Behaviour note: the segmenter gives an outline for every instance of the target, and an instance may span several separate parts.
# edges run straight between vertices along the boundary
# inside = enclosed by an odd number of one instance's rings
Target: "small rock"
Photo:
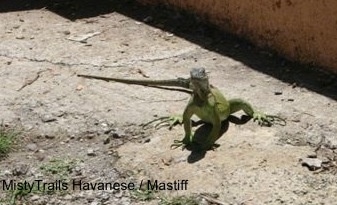
[[[15,176],[25,175],[28,171],[29,170],[29,166],[25,164],[20,164],[12,170],[12,174]]]
[[[109,18],[109,15],[106,15],[102,14],[104,15],[99,15],[100,18]]]
[[[86,193],[84,192],[80,192],[76,194],[75,197],[77,199],[81,199],[86,197]],[[89,201],[88,200],[88,202],[89,202]]]
[[[48,114],[41,116],[41,118],[42,122],[46,123],[50,122],[57,121],[57,120],[54,116]]]
[[[87,155],[90,156],[96,156],[96,154],[94,150],[92,149],[88,149],[87,151]]]
[[[45,154],[41,153],[39,153],[36,155],[36,159],[39,161],[43,161],[45,158]]]
[[[170,37],[174,36],[174,34],[167,32],[165,33],[166,37]]]
[[[308,154],[307,157],[310,158],[317,158],[317,153],[316,152],[312,152]]]
[[[314,171],[320,169],[322,166],[322,160],[315,158],[305,158],[301,159],[301,163],[303,167],[304,166],[308,167],[310,171]]]
[[[114,195],[114,197],[118,198],[122,198],[124,195],[125,194],[121,191],[117,191]]]
[[[124,46],[129,46],[129,43],[124,42],[122,43],[120,44]]]
[[[34,143],[30,143],[26,145],[26,148],[30,151],[36,151],[37,149],[37,145]]]
[[[280,95],[284,94],[280,91],[277,91],[273,93],[276,95]]]
[[[204,198],[202,198],[200,202],[200,205],[209,205],[208,201]]]
[[[76,166],[73,171],[74,171],[76,176],[78,176],[82,175],[82,171],[81,167],[77,166]]]
[[[58,110],[54,112],[53,115],[57,117],[61,117],[65,115],[66,113],[62,110]]]
[[[124,135],[125,137],[125,132],[124,131],[116,130],[115,131],[110,133],[110,136],[115,139],[122,138]]]
[[[101,201],[105,201],[104,202],[109,200],[110,198],[109,194],[107,193],[103,193],[101,197]]]
[[[103,141],[103,144],[107,144],[110,143],[110,137],[106,137]]]
[[[93,132],[90,131],[86,133],[86,137],[87,139],[91,139],[95,138],[97,134],[96,133],[92,131]]]
[[[4,177],[9,176],[13,173],[9,170],[5,170],[1,172],[0,171],[0,176],[6,176]]]
[[[104,129],[104,134],[108,134],[112,132],[112,131],[116,131],[113,129],[106,129],[105,131]]]
[[[23,36],[18,36],[15,38],[21,40],[24,39],[26,38]]]
[[[119,137],[120,139],[120,135],[116,132],[112,133],[112,138],[118,139]]]
[[[62,198],[65,200],[72,200],[73,199],[72,195],[68,194]]]
[[[130,205],[131,203],[131,201],[129,197],[122,197],[119,201],[121,204],[126,205]]]
[[[328,136],[324,136],[326,137],[326,141],[329,143],[327,144],[329,148],[333,150],[337,150],[337,137],[336,139],[335,135],[332,134]],[[333,127],[334,123],[329,124],[332,126],[330,127]]]
[[[47,134],[43,136],[47,139],[54,139],[56,137],[53,135],[49,135]]]
[[[144,21],[142,22],[148,23],[152,21],[153,21],[153,17],[152,16],[148,16],[142,20]]]
[[[31,201],[38,201],[40,198],[40,196],[35,194],[36,195],[32,195],[30,198]]]
[[[57,199],[51,198],[53,199],[48,200],[48,205],[52,205],[59,204]]]

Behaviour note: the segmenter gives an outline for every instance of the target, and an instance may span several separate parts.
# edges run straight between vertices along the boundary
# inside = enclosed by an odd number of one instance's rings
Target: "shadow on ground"
[[[243,63],[257,71],[262,72],[292,85],[304,87],[310,90],[331,98],[337,101],[337,75],[326,71],[318,70],[313,65],[303,65],[291,62],[281,57],[270,51],[258,49],[248,42],[232,35],[221,31],[198,20],[194,15],[184,12],[165,8],[161,6],[153,7],[142,5],[133,0],[117,1],[119,0],[102,0],[98,2],[93,0],[14,0],[12,1],[2,1],[0,4],[0,12],[6,12],[37,9],[47,9],[70,20],[93,17],[110,13],[117,12],[134,19],[138,21],[142,21],[150,25],[167,31],[210,50],[232,58]]]
[[[212,125],[199,120],[200,121],[192,121],[192,126],[194,127],[199,126],[195,131],[193,140],[198,143],[186,146],[185,148],[191,152],[187,159],[188,163],[194,163],[199,161],[203,159],[205,156],[207,152],[216,150],[220,145],[215,143],[210,149],[206,151],[207,150],[200,151],[200,145],[204,145],[207,141],[207,137],[210,133],[212,129]],[[230,115],[228,119],[221,122],[221,129],[218,138],[214,140],[216,141],[224,135],[228,130],[229,126],[229,122],[233,123],[237,125],[241,125],[247,123],[252,118],[246,115],[243,115],[239,118],[235,116],[231,115]]]

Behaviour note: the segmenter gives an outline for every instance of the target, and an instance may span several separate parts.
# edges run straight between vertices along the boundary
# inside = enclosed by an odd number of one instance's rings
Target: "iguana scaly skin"
[[[80,77],[119,82],[129,84],[135,84],[149,86],[170,86],[179,87],[191,90],[191,97],[183,113],[182,117],[170,117],[167,119],[171,120],[170,126],[176,123],[183,123],[184,127],[185,135],[182,140],[175,140],[171,147],[185,146],[194,143],[191,125],[191,117],[195,115],[205,122],[212,124],[212,129],[206,139],[207,140],[198,146],[202,150],[212,149],[216,140],[220,137],[221,126],[221,122],[227,119],[232,113],[242,110],[261,125],[270,126],[276,120],[286,121],[276,116],[266,115],[256,110],[247,102],[241,99],[235,99],[227,100],[217,88],[209,84],[209,80],[204,68],[193,68],[190,73],[190,78],[187,79],[181,78],[170,80],[144,80],[124,79],[103,77],[87,75],[77,75]]]

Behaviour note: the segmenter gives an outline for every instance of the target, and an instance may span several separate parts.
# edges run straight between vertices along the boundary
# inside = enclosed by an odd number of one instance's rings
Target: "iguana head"
[[[202,80],[206,78],[208,79],[207,72],[206,74],[205,68],[201,67],[197,68],[192,68],[190,72],[191,80]]]
[[[208,77],[206,72],[204,68],[200,67],[201,68],[192,68],[190,72],[190,77],[193,89],[193,91],[201,97],[206,96],[210,91],[210,89]]]

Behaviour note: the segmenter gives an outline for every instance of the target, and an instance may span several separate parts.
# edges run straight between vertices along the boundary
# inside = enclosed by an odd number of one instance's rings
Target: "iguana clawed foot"
[[[171,144],[170,148],[172,149],[176,149],[180,147],[182,147],[182,151],[183,150],[186,148],[187,144],[186,142],[185,144],[183,140],[174,140],[174,142],[175,143]]]
[[[213,151],[220,146],[219,144],[215,144],[215,143],[211,145],[207,144],[191,143],[184,143],[183,140],[174,140],[174,143],[170,145],[171,149],[175,149],[181,147],[183,151],[187,146],[192,145],[192,147],[197,148],[197,150],[207,151],[208,150],[213,150]]]
[[[176,125],[178,124],[182,124],[183,120],[182,116],[180,115],[172,115],[174,116],[170,116],[160,117],[151,121],[147,123],[142,125],[143,129],[144,128],[151,124],[155,122],[159,122],[154,125],[155,129],[158,129],[165,126],[168,126],[170,130]]]
[[[285,119],[282,118],[278,116],[272,115],[267,115],[260,112],[255,112],[253,115],[253,120],[258,122],[259,125],[263,126],[267,126],[269,127],[273,125],[273,124],[277,124],[285,127],[286,123]]]
[[[176,149],[180,147],[182,147],[182,151],[183,150],[188,147],[189,150],[189,148],[202,151],[213,150],[213,151],[221,145],[217,144],[207,141],[209,142],[195,142],[191,139],[193,139],[193,133],[190,137],[186,137],[182,140],[174,140],[174,143],[169,147],[172,149]]]
[[[186,135],[185,136],[182,140],[174,140],[174,143],[170,145],[171,149],[175,149],[181,147],[182,147],[182,149],[183,151],[186,147],[187,146],[192,143],[191,141],[193,138],[193,134],[194,136],[193,132],[190,136]]]

